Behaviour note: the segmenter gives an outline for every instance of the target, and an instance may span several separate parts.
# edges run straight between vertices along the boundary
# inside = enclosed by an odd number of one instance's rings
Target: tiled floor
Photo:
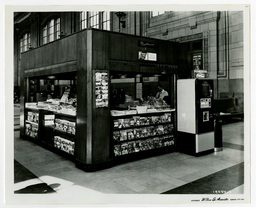
[[[244,163],[240,163],[238,164],[233,166],[229,168],[227,168],[217,172],[218,173],[211,174],[207,176],[197,180],[195,180],[185,185],[176,188],[166,192],[163,194],[214,194],[220,192],[227,193],[236,188],[244,184]]]
[[[224,146],[223,151],[213,153],[203,156],[195,157],[177,152],[175,152],[128,163],[119,165],[111,168],[91,173],[85,172],[75,167],[74,163],[31,142],[19,138],[19,131],[14,131],[15,136],[14,141],[14,158],[21,164],[37,176],[41,180],[53,188],[59,194],[77,190],[87,193],[127,194],[159,194],[182,186],[191,182],[241,163],[244,161],[244,151]],[[234,123],[223,125],[223,142],[240,146],[243,145],[244,140],[243,135],[243,121]],[[243,193],[243,185],[231,190],[232,193]]]

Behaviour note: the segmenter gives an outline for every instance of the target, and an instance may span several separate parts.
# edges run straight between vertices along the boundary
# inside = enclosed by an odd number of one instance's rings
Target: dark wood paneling
[[[39,76],[43,76],[47,75],[56,74],[64,73],[73,72],[77,71],[77,62],[75,61],[71,62],[68,62],[60,64],[48,66],[47,67],[43,67],[30,69],[25,71],[25,77]]]
[[[110,123],[109,108],[94,108],[93,111],[93,158],[92,162],[94,163],[98,163],[108,161],[110,158]]]
[[[124,55],[123,57],[124,50],[125,46],[124,48],[124,43],[123,39],[121,35],[114,35],[112,36],[111,34],[110,39],[110,59],[124,60]]]
[[[149,38],[130,35],[97,30],[93,30],[93,63],[94,67],[103,68],[108,68],[108,64],[106,62],[109,60],[129,61],[140,62],[138,59],[138,51],[144,51],[153,52],[157,53],[157,62],[151,62],[154,63],[168,64],[175,65],[179,65],[182,60],[184,66],[186,62],[186,55],[185,57],[186,47],[180,48],[181,43],[160,40]],[[155,47],[147,47],[147,48],[139,46],[138,41],[142,41],[155,44]]]
[[[110,107],[96,108],[95,101],[95,74],[96,70],[102,70],[106,71],[109,66],[109,61],[108,56],[110,48],[112,47],[109,41],[109,33],[92,30],[92,63],[91,67],[92,73],[90,75],[92,79],[91,86],[90,84],[92,90],[91,94],[92,126],[92,163],[101,163],[110,160]]]
[[[158,63],[167,64],[178,64],[179,62],[179,48],[178,43],[173,42],[154,39],[143,37],[134,36],[130,35],[126,35],[118,33],[109,33],[111,32],[107,33],[108,37],[106,40],[109,44],[109,59],[118,60],[134,61],[138,61],[138,51],[144,51],[153,52],[157,53],[157,61]],[[155,46],[153,47],[140,47],[138,44],[139,41],[142,41],[155,44]]]
[[[101,69],[105,69],[109,67],[109,63],[108,62],[109,58],[109,53],[111,46],[109,42],[109,37],[108,33],[101,32],[93,30],[93,41],[92,46],[93,44],[93,49],[92,53],[93,53],[92,57],[93,61],[93,67],[97,69],[97,68]]]
[[[60,51],[60,56],[57,57],[57,61],[60,63],[66,62],[67,60],[66,61],[67,57],[66,59],[67,56],[69,60],[76,60],[77,54],[77,43],[77,39],[76,35],[73,35],[62,39],[59,44],[62,44],[63,46],[63,48],[61,47],[58,48],[62,48],[61,53]]]
[[[87,159],[86,155],[87,147],[87,133],[88,135],[87,128],[87,94],[88,96],[87,84],[87,36],[85,32],[81,33],[78,33],[77,36],[77,67],[78,65],[77,72],[77,118],[76,122],[77,124],[76,131],[76,135],[75,156],[76,160],[82,163],[86,163],[86,159]]]
[[[77,34],[74,34],[74,35],[64,38],[43,46],[24,53],[22,55],[22,62],[24,62],[23,67],[24,70],[36,68],[45,66],[49,66],[55,64],[76,60],[77,56]]]
[[[140,73],[141,69],[140,71],[140,66],[138,65],[130,65],[122,64],[114,63],[110,63],[110,70],[112,71],[121,72],[119,71],[124,72],[132,72],[137,73],[135,72],[139,73],[138,72]]]
[[[84,32],[77,33],[76,36],[77,48],[77,52],[76,56],[77,58],[77,62],[78,62],[80,67],[82,67],[78,70],[86,70],[87,56],[87,31],[82,31]]]
[[[77,160],[85,162],[86,160],[86,152],[87,144],[86,146],[87,136],[87,127],[86,129],[87,123],[87,92],[86,85],[80,83],[86,83],[86,71],[81,69],[82,70],[78,70],[77,75],[77,82],[79,86],[77,88],[77,106],[76,127],[76,132],[75,153],[75,157]]]
[[[101,108],[96,108],[96,104],[95,101],[96,97],[94,91],[95,93],[95,72],[98,71],[102,71],[98,69],[99,70],[93,70],[92,78],[92,91],[93,89],[92,96],[92,119],[93,117],[92,124],[92,137],[93,135],[92,146],[93,150],[92,151],[92,162],[95,163],[99,163],[107,161],[110,159],[110,106]]]
[[[92,157],[93,147],[93,101],[93,90],[92,92],[93,84],[93,80],[92,69],[93,71],[92,61],[93,57],[92,56],[93,52],[92,39],[92,31],[88,29],[87,33],[86,44],[87,53],[86,51],[86,59],[87,57],[86,66],[86,83],[83,84],[86,86],[87,92],[87,105],[86,103],[87,111],[87,127],[86,125],[87,130],[86,147],[87,145],[86,152],[86,162],[87,164],[91,164],[93,159]]]

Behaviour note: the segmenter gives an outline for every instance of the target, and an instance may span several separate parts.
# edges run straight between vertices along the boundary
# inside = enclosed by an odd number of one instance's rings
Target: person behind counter
[[[160,83],[157,85],[158,91],[156,95],[156,98],[159,99],[163,100],[165,97],[169,96],[168,92],[166,90],[165,91],[163,87]]]

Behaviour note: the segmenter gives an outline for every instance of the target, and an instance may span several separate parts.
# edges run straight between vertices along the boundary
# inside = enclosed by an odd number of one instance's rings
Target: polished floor
[[[244,192],[244,179],[243,175],[244,159],[244,123],[241,121],[223,125],[223,151],[217,152],[202,156],[196,157],[176,152],[161,155],[123,164],[107,169],[91,173],[85,172],[75,167],[74,163],[27,140],[19,139],[19,113],[18,106],[15,107],[14,128],[14,156],[16,167],[16,177],[14,189],[14,193],[21,193],[36,192],[36,187],[46,193],[58,194],[69,193],[76,191],[87,193],[128,194],[192,194],[199,190],[201,194],[226,194],[235,194]],[[26,173],[30,174],[30,178],[26,178]],[[19,167],[23,171],[18,171]]]

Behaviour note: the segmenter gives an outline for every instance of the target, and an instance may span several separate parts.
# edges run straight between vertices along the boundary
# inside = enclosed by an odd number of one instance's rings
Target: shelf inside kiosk
[[[173,75],[159,74],[146,74],[124,73],[119,73],[115,72],[110,75],[111,88],[110,89],[110,97],[111,115],[114,116],[130,114],[151,113],[163,111],[173,110],[174,106],[174,98],[173,79]]]
[[[63,74],[58,74],[36,77],[32,77],[28,78],[28,88],[27,101],[24,108],[38,109],[42,109],[56,112],[76,116],[76,108],[77,100],[76,96],[77,80],[76,73],[61,73]]]

